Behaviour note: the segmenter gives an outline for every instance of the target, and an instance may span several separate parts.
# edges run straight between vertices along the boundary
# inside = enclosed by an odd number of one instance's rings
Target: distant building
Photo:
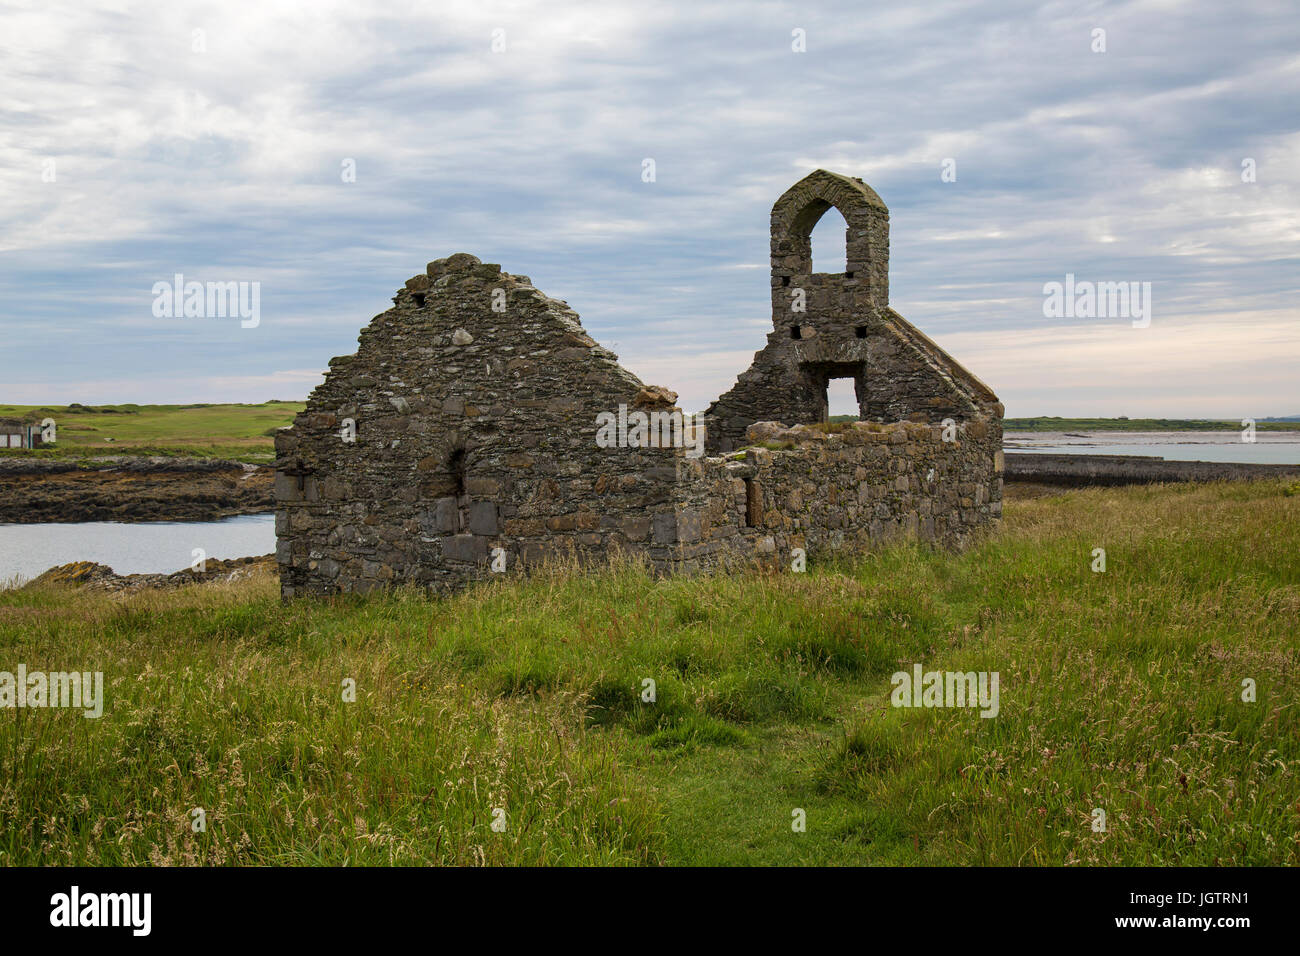
[[[26,449],[35,448],[41,446],[41,428],[39,423],[25,421],[14,418],[0,418],[0,449],[11,448]]]

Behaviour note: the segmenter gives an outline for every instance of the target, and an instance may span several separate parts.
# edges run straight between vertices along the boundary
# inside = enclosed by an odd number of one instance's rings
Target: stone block
[[[649,536],[651,528],[651,518],[642,516],[633,516],[622,519],[619,530],[631,541],[645,541]]]
[[[488,542],[482,537],[470,534],[452,536],[443,540],[443,555],[445,560],[463,562],[480,562],[486,560],[488,552]]]
[[[683,509],[676,514],[678,541],[682,543],[693,543],[699,541],[703,532],[703,516],[695,509]]]
[[[302,500],[302,494],[299,489],[297,476],[290,475],[280,472],[275,475],[274,486],[274,493],[277,501],[297,501]]]
[[[498,507],[494,502],[472,502],[469,509],[469,516],[468,529],[471,534],[493,536],[499,534],[498,519]]]
[[[437,500],[434,505],[434,516],[431,530],[438,534],[453,534],[460,531],[460,513],[457,499],[453,497],[444,497]]]

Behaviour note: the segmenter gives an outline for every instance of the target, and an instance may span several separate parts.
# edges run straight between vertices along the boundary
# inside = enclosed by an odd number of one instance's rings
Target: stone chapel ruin
[[[283,597],[365,591],[408,582],[439,591],[566,556],[592,562],[616,551],[643,556],[656,571],[688,573],[763,563],[789,567],[796,548],[811,557],[862,551],[896,537],[913,537],[954,548],[1002,513],[1002,407],[993,392],[888,305],[888,209],[863,181],[818,169],[793,186],[774,205],[771,217],[772,332],[734,387],[693,420],[675,407],[676,393],[642,383],[584,331],[574,310],[534,288],[529,280],[462,253],[429,263],[360,334],[357,354],[336,358],[302,413],[276,436],[277,555]],[[812,273],[810,234],[819,217],[834,205],[847,221],[845,273]],[[827,383],[840,377],[854,380],[860,421],[827,425]]]

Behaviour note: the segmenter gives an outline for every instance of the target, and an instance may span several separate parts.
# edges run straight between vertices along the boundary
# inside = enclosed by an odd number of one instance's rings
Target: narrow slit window
[[[455,495],[458,499],[464,496],[466,492],[465,463],[465,449],[457,448],[451,454],[448,469],[451,477]]]
[[[800,340],[802,337],[800,325],[792,325],[790,333],[793,340]]]
[[[744,522],[744,527],[762,527],[762,492],[761,487],[753,478],[745,478],[746,505],[745,509]]]

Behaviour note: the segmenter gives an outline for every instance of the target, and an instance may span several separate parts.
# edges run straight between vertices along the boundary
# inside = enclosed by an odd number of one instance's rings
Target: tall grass
[[[1300,499],[1274,482],[1095,490],[1011,504],[1001,532],[959,557],[910,545],[796,574],[657,579],[626,563],[587,577],[565,572],[499,581],[438,601],[411,592],[281,605],[273,578],[125,596],[49,588],[0,594],[0,670],[103,670],[108,704],[99,720],[60,710],[0,710],[0,862],[31,864],[656,864],[660,863],[1249,864],[1300,862],[1300,653]],[[1000,716],[985,720],[974,710],[891,708],[890,674],[919,662],[928,670],[999,671]],[[1106,548],[1106,573],[1090,570],[1097,547]],[[1257,701],[1241,701],[1243,679],[1255,681]],[[796,809],[806,813],[806,832],[790,827]],[[344,681],[355,681],[356,702],[344,701]]]

